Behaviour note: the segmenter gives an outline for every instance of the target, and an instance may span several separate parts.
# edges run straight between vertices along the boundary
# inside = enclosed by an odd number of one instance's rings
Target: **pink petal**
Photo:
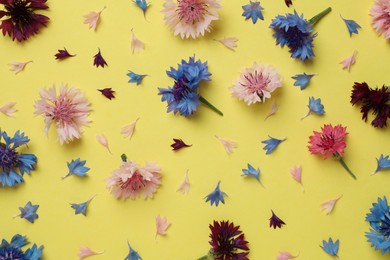
[[[102,145],[107,148],[108,151],[112,154],[109,147],[107,138],[106,138],[104,134],[100,134],[102,135],[96,135],[96,138],[98,142]]]
[[[277,100],[274,100],[271,107],[269,112],[266,116],[264,120],[267,120],[268,118],[276,113],[278,109],[278,105],[276,101]]]
[[[221,138],[219,136],[215,135],[215,136],[223,145],[227,153],[229,154],[233,153],[233,148],[237,148],[237,143],[236,143],[232,141]]]
[[[351,67],[356,61],[355,56],[357,52],[355,50],[352,55],[349,57],[345,59],[341,62],[339,63],[342,64],[342,68],[344,69],[348,69],[349,72]]]
[[[166,235],[166,232],[167,228],[172,224],[168,222],[167,221],[166,217],[161,218],[159,214],[156,218],[156,227],[157,231],[156,232],[156,236],[159,235]]]
[[[179,190],[184,194],[188,194],[190,188],[190,184],[188,176],[188,170],[187,170],[184,180],[181,182],[177,190],[178,192]]]
[[[144,47],[144,43],[137,38],[134,33],[132,29],[131,32],[132,30],[131,46],[131,50],[134,55],[134,52],[139,53],[141,49],[145,49]]]
[[[0,108],[0,112],[1,112],[6,115],[10,117],[15,117],[13,113],[17,111],[15,107],[14,107],[16,104],[16,102],[7,102],[6,104],[1,107]]]
[[[337,201],[342,198],[342,195],[337,198],[332,200],[327,200],[329,201],[324,202],[321,204],[322,210],[324,210],[326,214],[327,215],[332,212],[333,208],[334,208]]]
[[[296,166],[296,165],[292,168],[290,168],[290,173],[291,173],[294,180],[300,184],[301,184],[303,191],[304,189],[304,185],[303,187],[301,172],[302,174],[302,167],[300,166]]]
[[[139,119],[138,117],[133,123],[122,128],[121,133],[124,137],[125,138],[129,137],[130,140],[134,132],[135,128],[136,125]]]
[[[95,252],[89,248],[87,247],[80,247],[80,250],[77,256],[80,258],[78,259],[83,259],[87,257],[100,254],[104,253],[102,252]]]
[[[238,39],[234,37],[225,37],[221,39],[216,39],[216,41],[220,42],[222,44],[226,47],[232,50],[235,50],[233,49],[237,47],[236,41],[237,43]]]
[[[99,12],[95,12],[93,11],[89,13],[88,14],[83,16],[85,19],[84,24],[89,24],[89,28],[93,28],[95,31],[100,18],[100,16],[102,12],[106,7],[105,5]]]
[[[281,251],[277,257],[277,260],[286,260],[298,257],[298,255],[294,256],[288,252],[286,251]]]
[[[27,64],[32,62],[34,61],[29,61],[25,62],[12,62],[7,65],[11,66],[10,71],[15,71],[15,74],[17,74],[23,70]]]

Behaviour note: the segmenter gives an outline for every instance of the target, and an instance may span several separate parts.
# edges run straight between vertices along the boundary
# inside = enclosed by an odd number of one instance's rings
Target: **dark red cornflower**
[[[358,83],[356,81],[353,87],[351,98],[352,106],[359,102],[363,105],[361,107],[362,117],[363,121],[367,121],[369,112],[372,111],[372,113],[375,117],[371,124],[375,127],[379,127],[381,128],[387,126],[387,119],[390,118],[390,91],[388,86],[382,86],[382,88],[378,88],[374,89],[370,88],[366,82]]]
[[[104,68],[105,65],[108,66],[106,62],[102,56],[100,50],[100,48],[98,52],[95,56],[94,54],[94,62],[93,64],[97,67],[101,66],[102,67]]]
[[[66,49],[65,47],[63,50],[60,50],[59,48],[58,53],[55,54],[56,60],[62,60],[70,57],[74,57],[76,55],[73,55],[69,54],[69,53]]]
[[[270,227],[274,227],[272,228],[276,229],[276,227],[281,228],[283,224],[284,225],[285,225],[285,221],[284,223],[280,218],[276,216],[274,212],[271,209],[272,215],[270,219]]]
[[[292,0],[285,0],[285,4],[287,5],[288,8],[291,4],[292,6]]]
[[[103,89],[98,89],[98,92],[99,90],[102,94],[102,95],[111,100],[113,98],[115,98],[114,93],[116,92],[111,89],[113,88],[105,88]]]
[[[245,240],[244,235],[240,229],[239,231],[240,226],[236,226],[228,221],[222,221],[220,222],[214,221],[213,225],[209,225],[211,232],[210,236],[211,240],[209,242],[212,247],[210,254],[212,254],[215,260],[248,260],[249,249],[247,245],[248,241]]]
[[[47,25],[49,18],[45,16],[40,14],[36,14],[35,11],[48,9],[48,6],[46,4],[46,0],[0,0],[0,4],[4,5],[5,10],[0,10],[0,19],[6,17],[8,18],[1,21],[0,27],[4,36],[7,34],[11,37],[14,42],[15,38],[17,41],[21,42],[38,33],[41,28]]]
[[[181,140],[182,139],[177,139],[173,138],[174,143],[170,146],[174,149],[172,150],[178,150],[185,147],[189,147],[193,145],[188,145]]]

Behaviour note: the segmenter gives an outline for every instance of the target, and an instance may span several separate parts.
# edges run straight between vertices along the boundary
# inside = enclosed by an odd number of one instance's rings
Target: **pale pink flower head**
[[[48,89],[40,89],[40,96],[41,99],[35,102],[35,115],[43,115],[45,124],[45,133],[48,134],[49,127],[54,123],[57,130],[58,138],[61,144],[69,142],[80,138],[82,132],[81,128],[86,125],[91,121],[88,117],[91,110],[90,103],[80,91],[80,90],[72,87],[70,88],[66,85],[61,85],[58,94],[55,86]]]
[[[164,7],[162,11],[161,11],[164,15],[165,24],[173,31],[175,36],[180,35],[182,39],[191,37],[194,39],[201,35],[203,36],[205,32],[210,32],[211,28],[211,21],[220,19],[217,10],[221,7],[218,0],[165,0]]]
[[[144,199],[148,198],[153,198],[153,194],[157,189],[160,184],[160,175],[161,169],[154,163],[148,162],[144,168],[142,168],[133,161],[129,161],[126,159],[122,164],[119,169],[113,171],[111,176],[107,180],[107,188],[110,189],[115,198],[120,198],[124,200],[128,198],[135,199],[141,196],[141,194]]]
[[[372,17],[372,25],[375,30],[381,35],[383,34],[385,38],[386,39],[390,39],[390,0],[375,0],[375,2],[370,11],[370,13]]]
[[[249,105],[259,102],[265,102],[265,99],[271,98],[271,93],[277,88],[282,87],[282,79],[279,75],[277,70],[270,65],[266,65],[254,63],[254,65],[248,68],[244,68],[239,78],[233,85],[230,89],[233,95],[239,99],[245,101]]]
[[[309,137],[309,144],[308,148],[311,154],[320,154],[326,159],[332,156],[338,157],[342,157],[344,150],[346,146],[345,140],[347,135],[346,128],[340,125],[332,126],[331,124],[327,125],[326,124],[321,128],[322,132],[318,132],[314,131],[314,135]]]

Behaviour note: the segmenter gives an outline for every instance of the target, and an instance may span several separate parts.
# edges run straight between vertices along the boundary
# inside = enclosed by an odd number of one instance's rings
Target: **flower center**
[[[183,20],[187,23],[194,23],[200,21],[200,20],[204,15],[206,11],[207,5],[204,1],[205,0],[179,0],[177,11],[179,16],[179,20]]]
[[[59,121],[61,124],[66,123],[71,123],[74,116],[74,110],[70,100],[66,98],[60,97],[54,102],[54,108],[52,114],[48,115],[54,119],[52,120]]]
[[[285,32],[284,32],[287,39],[288,45],[291,49],[293,51],[297,50],[298,49],[305,44],[305,39],[311,34],[309,33],[304,33],[296,27],[291,27]]]
[[[185,84],[185,79],[180,79],[179,81],[175,81],[175,83],[173,87],[172,91],[175,101],[179,102],[183,97],[189,90],[187,86]]]
[[[27,5],[28,4],[26,0],[15,0],[12,5],[7,5],[6,8],[9,13],[9,16],[11,16],[14,23],[20,27],[19,29],[22,29],[21,24],[24,24],[29,23],[32,17],[33,12],[32,11]]]
[[[24,255],[22,251],[18,248],[14,248],[10,246],[8,247],[6,247],[0,248],[0,260],[20,260],[24,259]]]
[[[247,89],[251,94],[256,93],[261,97],[263,96],[263,92],[270,81],[268,77],[264,77],[262,73],[260,71],[260,75],[256,70],[254,73],[250,73],[244,76],[247,81],[245,84],[240,83],[242,85],[247,88]]]
[[[18,158],[18,154],[14,149],[8,148],[5,145],[1,144],[0,147],[0,166],[3,170],[4,171],[8,172],[9,170],[10,169],[18,166],[19,162]]]
[[[235,248],[233,245],[233,240],[235,239],[228,239],[230,238],[220,236],[218,241],[219,243],[219,247],[218,252],[214,252],[220,257],[224,257],[222,256],[228,257],[233,255]]]
[[[136,171],[133,175],[124,182],[121,180],[119,183],[121,189],[129,189],[129,188],[134,191],[136,191],[144,187],[145,186],[145,182],[143,176],[137,172]]]

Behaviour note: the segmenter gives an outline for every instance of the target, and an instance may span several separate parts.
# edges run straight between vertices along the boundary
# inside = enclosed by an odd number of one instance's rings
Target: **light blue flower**
[[[148,4],[146,2],[146,0],[133,0],[134,3],[143,11],[144,15],[144,17],[148,6]]]
[[[377,167],[375,171],[370,175],[372,175],[383,169],[390,169],[390,164],[389,155],[388,155],[384,157],[382,153],[379,158],[375,159],[377,160]]]
[[[71,175],[76,175],[80,177],[82,177],[86,176],[86,173],[91,169],[89,168],[84,166],[86,163],[86,161],[81,161],[80,158],[75,159],[77,160],[73,160],[69,163],[68,161],[67,164],[69,171],[67,175],[62,178],[65,178]]]
[[[34,170],[34,166],[37,162],[37,157],[32,154],[19,154],[16,149],[23,145],[27,145],[30,139],[18,130],[12,138],[8,136],[6,132],[0,130],[0,183],[4,186],[13,186],[21,183],[24,181],[23,178],[24,173],[30,174],[30,170]],[[1,142],[3,138],[4,142]]]
[[[353,33],[358,34],[358,29],[362,27],[353,20],[349,20],[345,19],[341,16],[341,17],[346,24],[347,27],[351,38]]]
[[[137,251],[135,251],[130,245],[128,241],[129,253],[124,260],[142,260],[142,258],[140,256]]]
[[[258,1],[254,1],[256,2],[249,1],[251,2],[247,5],[242,6],[242,7],[244,11],[242,15],[246,17],[246,21],[247,20],[251,18],[254,25],[256,23],[258,19],[264,20],[264,18],[261,11],[265,9],[260,6],[260,2]]]
[[[245,169],[242,169],[243,174],[240,176],[248,176],[254,178],[263,186],[263,185],[260,180],[260,169],[255,169],[252,165],[248,163],[247,167],[249,168]]]
[[[220,202],[225,203],[224,198],[224,197],[228,195],[226,193],[221,191],[220,188],[220,182],[222,181],[219,181],[214,191],[209,194],[205,197],[207,203],[209,200],[211,204],[211,207],[215,202],[216,207],[218,207],[219,203]]]
[[[313,112],[319,115],[321,115],[325,114],[324,107],[321,103],[321,99],[320,98],[316,99],[314,97],[310,97],[309,100],[309,106],[308,104],[309,111],[302,119],[306,117]]]
[[[135,72],[129,70],[129,73],[126,75],[130,78],[128,82],[129,83],[137,83],[135,84],[140,85],[145,76],[148,76],[145,74],[141,74],[133,73]]]
[[[277,139],[270,136],[269,137],[270,139],[262,141],[262,143],[266,144],[266,146],[262,149],[265,150],[266,150],[266,154],[269,154],[275,150],[278,145],[282,142],[286,140],[286,138],[282,139]]]
[[[292,79],[297,80],[294,82],[294,86],[300,86],[301,91],[302,90],[305,89],[310,82],[311,78],[316,75],[314,74],[308,74],[305,73],[301,74],[297,74],[292,77]]]
[[[17,215],[21,218],[23,218],[27,220],[32,223],[34,223],[34,221],[37,217],[38,219],[38,214],[36,214],[37,208],[38,210],[39,205],[31,205],[33,204],[29,201],[24,207],[19,207],[19,209],[21,213],[20,215]]]
[[[324,245],[320,246],[324,251],[330,255],[337,257],[338,257],[339,244],[339,240],[336,240],[334,243],[332,239],[333,238],[329,238],[328,242],[324,240],[322,241]]]
[[[22,251],[22,247],[23,247],[29,243],[26,238],[25,236],[22,236],[18,234],[15,234],[11,240],[11,243],[8,243],[4,238],[2,241],[0,245],[0,259],[7,259],[12,260],[12,259],[35,260],[40,260],[42,256],[42,254],[43,246],[37,247],[37,245],[35,244],[24,252]]]
[[[75,208],[75,213],[76,215],[81,213],[82,214],[85,216],[86,216],[86,212],[90,202],[91,202],[91,200],[96,196],[93,196],[93,197],[86,201],[82,203],[76,204],[77,203],[72,203],[71,206],[74,210]]]

